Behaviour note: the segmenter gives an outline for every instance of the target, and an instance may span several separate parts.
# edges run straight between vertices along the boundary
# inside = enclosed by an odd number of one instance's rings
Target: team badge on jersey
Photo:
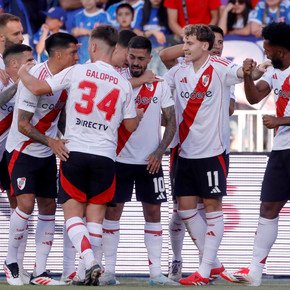
[[[26,184],[26,178],[24,177],[20,177],[22,178],[17,178],[17,185],[20,190],[23,190]]]
[[[153,91],[154,89],[154,88],[153,84],[149,83],[146,83],[145,85],[146,87],[149,91]]]
[[[208,83],[209,83],[210,77],[209,75],[203,75],[202,78],[202,83],[204,87],[207,87]]]

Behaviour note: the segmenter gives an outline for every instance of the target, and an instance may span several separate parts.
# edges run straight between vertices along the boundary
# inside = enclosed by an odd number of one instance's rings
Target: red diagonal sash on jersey
[[[193,97],[195,98],[189,98],[188,102],[185,109],[184,110],[182,115],[183,119],[179,126],[179,130],[180,144],[182,144],[189,134],[190,128],[194,121],[198,111],[199,110],[204,99],[204,97],[202,98],[197,98]],[[203,73],[198,82],[194,91],[200,93],[205,94],[211,82],[213,70],[213,66],[209,66]],[[204,81],[204,78],[208,78],[208,80]]]
[[[0,135],[2,135],[5,131],[6,133],[6,130],[10,128],[12,122],[13,112],[10,112],[7,116],[0,121]]]
[[[56,104],[55,108],[48,113],[41,119],[38,122],[34,127],[41,133],[44,134],[50,127],[53,121],[55,120],[62,109],[67,99],[67,93],[65,89],[61,94],[57,103]],[[11,174],[15,163],[20,153],[29,145],[35,141],[31,139],[30,139],[26,141],[25,141],[21,147],[19,151],[14,150],[13,154],[9,163],[8,170],[11,178]]]
[[[155,82],[151,85],[153,85],[153,89],[149,90],[146,85],[147,84],[143,84],[138,94],[139,97],[140,95],[139,103],[137,107],[139,109],[144,109],[144,115],[148,107],[151,102],[151,100],[155,93],[157,86],[158,82]],[[126,143],[130,137],[132,133],[127,130],[124,125],[124,120],[120,125],[119,129],[118,130],[118,140],[117,151],[116,149],[117,155],[118,155],[124,147]],[[146,98],[147,100],[145,104],[141,103],[143,98],[145,99]]]
[[[281,88],[280,94],[278,97],[276,104],[276,113],[277,117],[283,117],[285,112],[285,110],[288,104],[289,100],[290,84],[289,85],[290,80],[290,76],[288,76],[285,80]],[[287,93],[287,97],[284,97],[283,94],[285,94],[286,91]],[[277,127],[276,129],[276,133],[278,131],[279,127]],[[281,94],[282,92],[282,96]]]

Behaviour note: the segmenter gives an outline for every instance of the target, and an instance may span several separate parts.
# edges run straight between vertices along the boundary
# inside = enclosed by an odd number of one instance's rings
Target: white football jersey
[[[201,68],[195,73],[192,63],[180,63],[169,70],[165,77],[171,88],[175,88],[177,93],[176,102],[176,111],[178,124],[179,138],[181,147],[180,156],[186,158],[205,158],[219,155],[227,149],[228,145],[225,140],[226,133],[224,128],[229,126],[229,110],[230,86],[243,81],[237,77],[237,70],[240,68],[226,59],[215,56],[209,56]]]
[[[60,113],[65,104],[67,96],[66,90],[65,92],[59,91],[53,94],[49,94],[38,97],[34,95],[20,82],[16,93],[15,106],[11,128],[8,135],[6,146],[7,151],[10,152],[16,150],[34,157],[38,157],[42,158],[50,156],[53,154],[52,150],[47,146],[32,140],[18,131],[18,110],[20,109],[34,114],[32,118],[31,123],[37,130],[49,137],[55,138],[57,134],[57,125]],[[40,80],[44,80],[52,76],[46,62],[35,65],[30,71],[31,74]]]
[[[290,117],[290,101],[289,103],[290,96],[290,66],[286,70],[282,71],[280,69],[276,69],[272,68],[267,71],[261,79],[267,82],[274,93],[274,98],[276,106],[276,113],[277,117]],[[274,140],[273,146],[273,150],[284,150],[290,148],[290,126],[279,126],[276,130],[276,134]]]
[[[100,61],[95,61],[97,62],[78,65],[66,69],[47,81],[53,91],[57,91],[66,88],[68,91],[68,99],[66,107],[66,126],[64,138],[69,141],[66,145],[70,151],[74,151],[104,156],[108,157],[115,160],[116,156],[117,136],[117,130],[122,120],[136,117],[136,112],[131,84],[114,69],[110,64]]]
[[[156,82],[150,84],[145,84],[134,89],[133,91],[136,107],[145,111],[142,119],[139,124],[138,128],[133,133],[129,133],[121,123],[121,125],[118,131],[118,139],[117,156],[116,161],[129,164],[148,164],[148,156],[156,150],[161,141],[161,108],[166,108],[174,105],[170,89],[166,81]],[[131,76],[128,68],[123,77],[130,79]]]
[[[5,146],[8,133],[11,126],[13,115],[14,106],[15,102],[15,98],[13,97],[10,101],[0,107],[0,161],[2,158],[3,154],[5,150]],[[10,78],[7,86],[4,86],[2,82],[0,82],[0,92],[2,92],[9,88],[10,86],[14,84],[14,81]]]

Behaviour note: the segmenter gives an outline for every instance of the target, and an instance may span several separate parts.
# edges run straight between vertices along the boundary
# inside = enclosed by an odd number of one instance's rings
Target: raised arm
[[[152,83],[156,81],[164,81],[156,76],[151,70],[147,70],[139,77],[134,77],[130,79],[129,80],[133,88],[139,87],[140,86],[146,83]]]
[[[160,143],[158,147],[154,152],[149,155],[148,162],[147,170],[152,174],[157,173],[159,170],[161,165],[162,157],[172,140],[176,131],[176,126],[175,111],[174,106],[171,106],[166,108],[162,108],[162,113],[166,123],[165,130],[162,140]]]
[[[184,56],[183,48],[183,44],[179,44],[174,46],[168,47],[160,51],[159,55],[162,61],[168,70],[169,69],[173,67],[173,66],[177,64],[177,58]]]

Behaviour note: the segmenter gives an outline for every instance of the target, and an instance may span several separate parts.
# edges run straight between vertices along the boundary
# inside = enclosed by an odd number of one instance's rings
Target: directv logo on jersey
[[[108,126],[90,121],[84,120],[77,118],[76,119],[76,125],[79,125],[84,127],[91,128],[98,130],[102,130],[106,131],[108,128]]]

